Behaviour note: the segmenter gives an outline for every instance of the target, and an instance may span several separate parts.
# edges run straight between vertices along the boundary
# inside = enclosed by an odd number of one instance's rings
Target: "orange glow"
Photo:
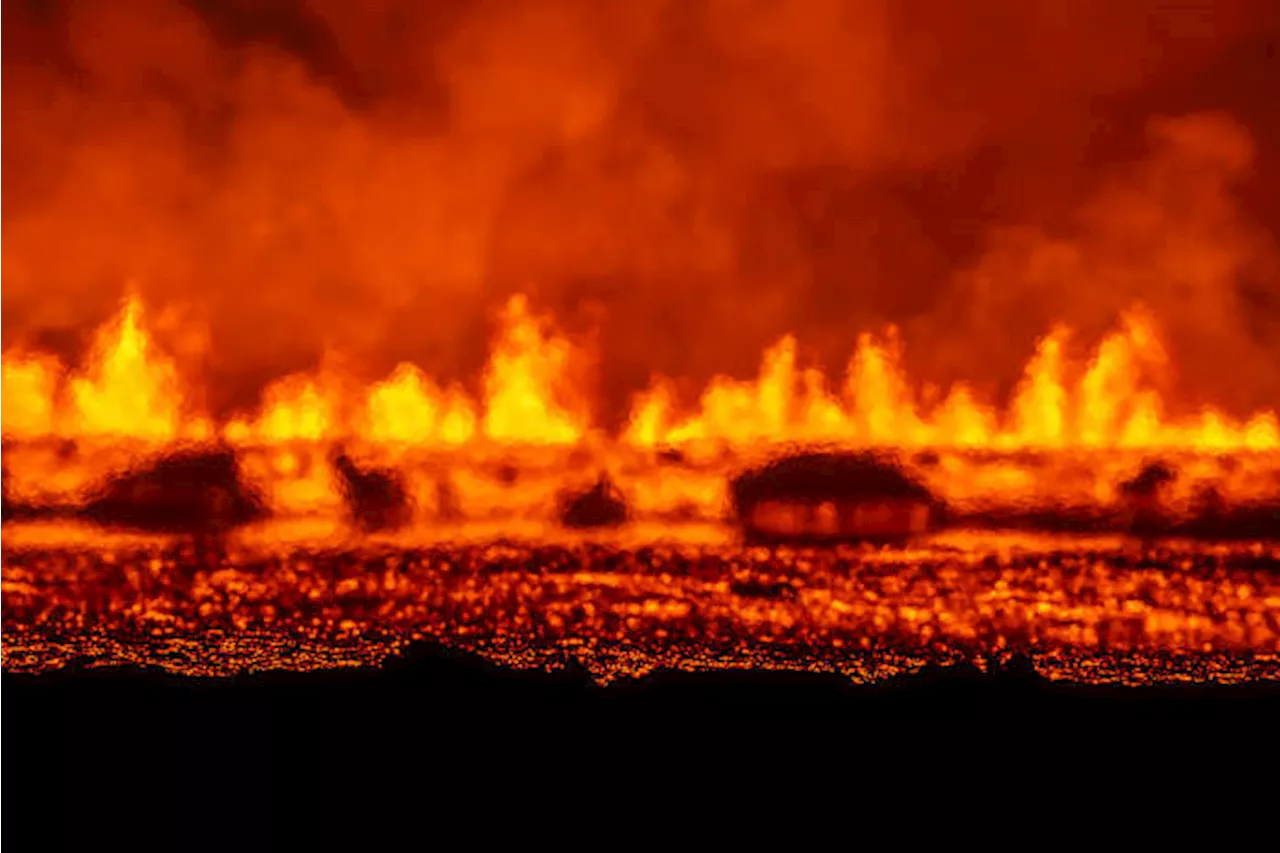
[[[55,429],[54,394],[59,379],[60,365],[50,357],[16,354],[4,356],[0,366],[3,384],[0,393],[3,403],[3,432],[5,436],[27,437],[51,434]]]
[[[69,385],[70,401],[76,424],[87,434],[131,435],[141,438],[163,440],[174,438],[178,431],[180,415],[176,372],[171,362],[154,356],[149,339],[140,326],[141,306],[135,298],[127,301],[116,326],[100,331],[88,375],[72,378]]]
[[[142,325],[143,308],[138,298],[127,299],[118,317],[99,330],[91,350],[87,368],[81,373],[69,376],[60,390],[58,379],[66,372],[53,360],[40,356],[18,356],[4,359],[4,433],[18,436],[59,435],[65,437],[126,437],[152,442],[208,438],[211,428],[207,419],[188,414],[176,364],[157,350]]]
[[[241,442],[251,439],[269,443],[299,440],[316,441],[332,436],[337,421],[335,413],[336,404],[328,390],[320,387],[314,378],[302,375],[292,375],[279,380],[268,387],[264,393],[262,410],[257,420],[251,424],[241,419],[234,420],[225,427],[224,433],[229,440]]]
[[[860,446],[1017,449],[1158,449],[1268,452],[1280,449],[1280,430],[1274,410],[1256,413],[1242,423],[1207,405],[1191,416],[1174,418],[1151,379],[1169,366],[1152,319],[1135,310],[1080,365],[1067,362],[1068,329],[1055,329],[1041,339],[1005,414],[958,383],[937,404],[926,406],[901,367],[901,347],[892,328],[884,338],[861,333],[838,394],[820,368],[798,365],[796,338],[787,335],[766,351],[754,381],[718,376],[709,383],[693,413],[681,414],[672,382],[660,377],[638,396],[619,443],[635,448],[714,443],[730,447],[807,443]],[[482,438],[497,444],[574,445],[591,430],[582,392],[568,381],[579,353],[544,320],[533,316],[526,298],[517,295],[506,306],[477,402],[456,384],[446,389],[411,363],[401,364],[385,379],[360,390],[323,373],[290,375],[270,384],[254,417],[238,417],[222,425],[222,435],[236,443],[314,442],[353,436],[375,445],[454,447]],[[158,443],[209,436],[209,420],[190,413],[182,379],[172,361],[156,350],[143,325],[143,305],[131,298],[112,322],[100,330],[86,370],[71,376],[51,357],[14,351],[3,361],[4,433],[14,438],[116,436]]]
[[[391,444],[431,444],[437,442],[453,445],[465,443],[474,436],[476,419],[473,405],[461,389],[454,388],[445,393],[415,365],[402,362],[387,379],[374,385],[369,394],[367,405],[368,436],[373,442]]]
[[[639,397],[625,440],[641,446],[678,444],[697,439],[716,439],[729,443],[829,441],[850,446],[1067,449],[1155,449],[1272,451],[1280,448],[1273,412],[1260,412],[1242,424],[1209,407],[1195,418],[1168,419],[1160,393],[1143,385],[1146,374],[1165,365],[1165,357],[1150,322],[1136,313],[1125,315],[1121,328],[1106,337],[1087,364],[1076,368],[1080,380],[1070,384],[1063,350],[1069,332],[1058,328],[1041,340],[1005,417],[995,407],[977,400],[967,386],[957,383],[940,405],[924,412],[901,367],[899,347],[892,329],[886,342],[866,333],[860,336],[848,370],[843,401],[826,394],[824,375],[813,370],[796,374],[794,340],[788,337],[766,353],[755,383],[716,378],[702,397],[700,413],[669,426],[673,401],[664,380]]]
[[[581,437],[583,428],[555,402],[557,386],[562,382],[572,351],[567,341],[557,336],[547,334],[529,312],[527,300],[522,296],[515,296],[508,302],[503,317],[503,326],[485,375],[485,412],[482,424],[483,434],[494,441],[543,444],[571,444]]]

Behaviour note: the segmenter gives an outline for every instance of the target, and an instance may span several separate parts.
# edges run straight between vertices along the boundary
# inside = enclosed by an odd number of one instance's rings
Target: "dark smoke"
[[[266,379],[314,365],[327,345],[352,354],[373,377],[407,357],[444,378],[476,379],[493,313],[507,293],[524,289],[577,334],[600,325],[603,417],[615,419],[651,369],[701,382],[713,372],[752,373],[762,347],[789,330],[831,368],[841,367],[859,330],[892,322],[903,326],[910,366],[927,379],[977,378],[995,392],[1009,387],[1037,335],[1061,320],[1096,338],[1133,299],[1148,302],[1167,331],[1187,396],[1244,408],[1280,402],[1280,273],[1273,234],[1280,220],[1279,7],[1269,0],[1169,4],[1158,2],[883,0],[629,0],[302,2],[168,0],[5,2],[3,6],[3,342],[51,346],[72,359],[129,287],[166,312],[161,332],[203,378],[216,410],[251,402]],[[198,319],[206,336],[178,335]]]

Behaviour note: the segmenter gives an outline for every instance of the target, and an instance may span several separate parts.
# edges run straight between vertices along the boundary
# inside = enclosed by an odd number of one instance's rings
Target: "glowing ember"
[[[328,546],[282,554],[275,548],[234,547],[225,560],[210,565],[188,547],[95,541],[94,551],[78,552],[65,537],[62,550],[7,541],[4,568],[4,668],[42,672],[78,659],[95,664],[133,662],[189,674],[224,675],[265,669],[376,665],[414,639],[434,638],[514,664],[572,653],[602,681],[639,676],[659,665],[693,669],[739,666],[839,671],[858,681],[877,681],[899,673],[890,663],[981,661],[1006,651],[1023,650],[1047,675],[1088,682],[1205,679],[1280,678],[1280,588],[1275,570],[1280,553],[1256,547],[1138,551],[1102,542],[1063,552],[1053,542],[940,540],[905,552],[835,549],[769,551],[721,545],[664,545],[635,548],[604,543],[421,546],[405,550],[366,549],[337,554]]]

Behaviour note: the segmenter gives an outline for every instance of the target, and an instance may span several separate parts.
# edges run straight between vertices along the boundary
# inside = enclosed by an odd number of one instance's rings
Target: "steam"
[[[603,419],[617,418],[652,370],[702,383],[712,372],[754,373],[762,348],[789,331],[831,368],[844,363],[860,330],[892,322],[902,325],[909,363],[934,380],[967,377],[1005,388],[1031,351],[1033,337],[1059,321],[1098,335],[1133,301],[1147,304],[1168,334],[1186,395],[1232,406],[1274,405],[1280,397],[1280,281],[1273,239],[1236,199],[1280,144],[1280,129],[1263,125],[1267,66],[1218,69],[1276,23],[1274,5],[1262,0],[1178,12],[1156,3],[987,2],[982,10],[942,0],[786,3],[710,0],[396,2],[79,2],[6,4],[4,40],[3,344],[44,345],[74,359],[129,290],[162,312],[161,342],[204,382],[215,412],[251,403],[268,379],[317,365],[326,349],[347,353],[373,378],[408,358],[442,379],[476,383],[497,311],[511,292],[524,291],[580,337],[596,329]],[[1249,85],[1260,89],[1256,107],[1237,97]],[[1207,97],[1186,81],[1219,81]],[[1240,114],[1221,113],[1218,94]],[[1230,378],[1213,364],[1231,358]]]

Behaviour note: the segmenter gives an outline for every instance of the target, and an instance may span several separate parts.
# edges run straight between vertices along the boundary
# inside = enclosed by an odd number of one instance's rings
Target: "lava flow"
[[[478,404],[457,388],[445,391],[410,365],[351,397],[352,382],[322,375],[288,377],[270,388],[259,414],[217,426],[188,406],[175,370],[150,344],[133,301],[103,334],[89,370],[65,377],[51,359],[25,356],[5,360],[6,501],[77,505],[93,477],[115,484],[88,502],[90,523],[134,507],[145,519],[200,518],[214,507],[200,490],[218,488],[224,507],[238,498],[242,477],[265,504],[213,543],[35,519],[6,525],[3,592],[6,668],[41,671],[68,661],[129,661],[195,674],[376,664],[414,639],[438,638],[517,666],[550,665],[573,653],[604,682],[664,667],[820,667],[871,681],[932,663],[1024,650],[1047,676],[1089,681],[1232,680],[1280,677],[1280,556],[1273,538],[1280,461],[1272,412],[1238,424],[1209,409],[1192,420],[1166,420],[1158,397],[1137,387],[1138,367],[1157,352],[1153,330],[1131,314],[1068,387],[1058,335],[1044,339],[1006,419],[958,389],[934,409],[920,414],[889,349],[864,335],[851,362],[844,398],[828,394],[817,371],[798,371],[790,338],[769,352],[756,383],[714,382],[696,413],[675,419],[663,391],[643,395],[623,434],[608,439],[554,397],[572,351],[515,299],[509,305]],[[913,521],[907,546],[755,548],[742,544],[729,517],[750,489],[781,505],[785,523],[803,524],[787,507],[815,488],[820,502],[874,493],[852,510],[884,532],[876,489],[947,506],[952,532],[929,533]],[[1208,488],[1223,508],[1258,506],[1247,540],[1228,545],[1125,539],[1133,496],[1155,495],[1171,511],[1169,533],[1194,532],[1207,511],[1195,501]],[[806,446],[823,448],[781,488],[767,477],[745,486],[743,468]],[[892,448],[906,476],[846,454]],[[1043,539],[1054,518],[1078,524],[1066,539]],[[1120,537],[1089,539],[1081,512]],[[1012,538],[979,528],[1029,527]],[[584,488],[566,504],[563,490],[576,483]],[[381,530],[401,505],[409,515]],[[137,503],[154,493],[159,511]],[[150,475],[138,460],[160,459]]]

